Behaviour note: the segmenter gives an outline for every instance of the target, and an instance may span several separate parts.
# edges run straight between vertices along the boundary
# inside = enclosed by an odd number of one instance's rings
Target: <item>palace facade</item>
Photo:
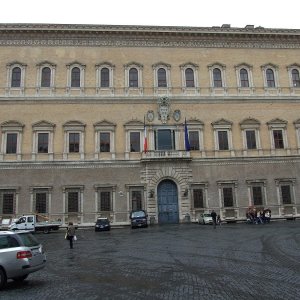
[[[269,29],[248,25],[244,28],[233,28],[229,25],[208,28],[176,27],[33,24],[0,24],[0,218],[16,217],[23,214],[36,213],[66,222],[71,221],[83,225],[92,225],[98,216],[106,216],[116,225],[129,224],[129,212],[134,209],[146,209],[153,223],[177,223],[197,220],[199,213],[214,210],[227,220],[243,220],[248,206],[271,209],[273,217],[300,216],[300,34],[300,29]],[[147,150],[143,147],[147,139]]]

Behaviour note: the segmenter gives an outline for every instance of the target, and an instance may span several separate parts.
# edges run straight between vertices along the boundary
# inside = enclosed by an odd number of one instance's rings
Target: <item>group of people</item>
[[[249,207],[246,212],[246,223],[251,224],[262,224],[269,223],[271,218],[271,210],[269,209],[261,209],[257,210],[256,207]]]

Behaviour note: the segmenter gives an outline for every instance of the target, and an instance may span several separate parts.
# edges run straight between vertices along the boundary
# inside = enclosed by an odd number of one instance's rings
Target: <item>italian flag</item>
[[[147,133],[145,121],[145,116],[144,118],[144,153],[146,153],[148,149],[147,138]]]

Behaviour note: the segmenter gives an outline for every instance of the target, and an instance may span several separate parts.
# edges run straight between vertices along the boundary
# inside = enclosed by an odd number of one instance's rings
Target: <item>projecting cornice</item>
[[[232,48],[300,48],[300,29],[273,29],[260,27],[248,26],[244,28],[234,28],[229,26],[201,27],[150,26],[93,25],[44,24],[43,24],[0,24],[0,46],[53,46],[57,47],[62,46],[73,46],[96,47],[100,46],[115,47],[186,47],[195,48],[199,47]]]

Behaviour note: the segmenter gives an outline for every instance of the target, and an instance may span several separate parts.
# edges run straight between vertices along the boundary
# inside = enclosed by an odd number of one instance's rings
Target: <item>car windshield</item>
[[[19,233],[19,236],[22,241],[22,244],[23,242],[24,246],[29,247],[38,246],[39,244],[39,243],[35,237],[30,233]]]
[[[107,224],[108,222],[108,220],[106,219],[98,219],[97,222],[97,224]]]
[[[145,217],[145,212],[143,211],[134,211],[136,212],[132,212],[131,216],[132,218]]]
[[[205,214],[202,216],[207,217],[211,217],[211,215],[209,214]]]

